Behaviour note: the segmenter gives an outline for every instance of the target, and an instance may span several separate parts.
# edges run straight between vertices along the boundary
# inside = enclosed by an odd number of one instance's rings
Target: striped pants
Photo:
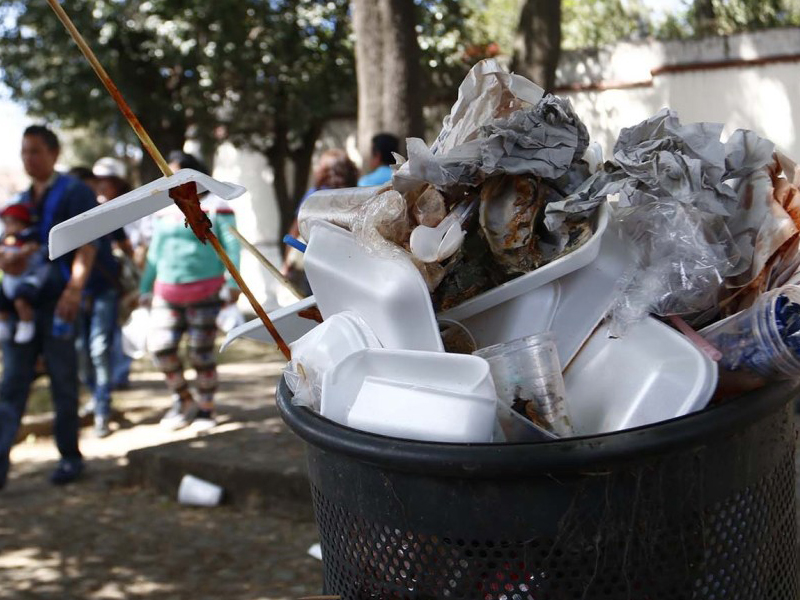
[[[212,409],[215,392],[217,388],[216,354],[214,346],[217,331],[216,318],[223,304],[215,294],[213,297],[192,303],[173,303],[156,296],[153,300],[147,343],[148,349],[152,354],[155,365],[165,376],[167,386],[176,399],[187,400],[192,398],[184,373],[184,367],[179,354],[179,345],[184,334],[188,336],[188,361],[196,373],[195,387],[200,408],[206,410]]]

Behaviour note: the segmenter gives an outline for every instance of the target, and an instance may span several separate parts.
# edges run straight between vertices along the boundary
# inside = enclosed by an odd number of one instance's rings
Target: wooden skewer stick
[[[211,230],[210,223],[207,217],[197,219],[201,213],[195,185],[191,183],[171,191],[170,195],[185,215],[194,232],[202,242],[209,241],[219,257],[250,303],[252,308],[264,324],[287,360],[291,360],[291,353],[288,346],[279,334],[261,305],[256,301],[251,291]],[[173,172],[164,158],[125,101],[120,92],[57,0],[47,0],[50,6],[67,30],[110,94],[149,154],[166,177],[171,176]],[[186,199],[191,202],[192,206],[187,205]]]
[[[304,299],[305,295],[290,281],[282,274],[278,268],[274,265],[252,244],[234,227],[230,227],[229,229],[244,247],[286,288],[299,300]]]

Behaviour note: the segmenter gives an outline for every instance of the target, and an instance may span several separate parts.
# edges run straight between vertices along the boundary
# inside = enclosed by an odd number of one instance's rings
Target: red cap
[[[29,209],[22,204],[18,203],[7,205],[0,213],[0,217],[12,217],[26,224],[29,224],[31,220],[31,215]]]

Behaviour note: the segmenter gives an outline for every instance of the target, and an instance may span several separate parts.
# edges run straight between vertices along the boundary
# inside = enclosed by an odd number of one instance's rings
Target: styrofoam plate
[[[619,238],[616,229],[610,224],[603,238],[597,258],[588,265],[559,279],[561,293],[551,326],[555,336],[561,367],[566,368],[612,307],[616,294],[617,283],[625,271],[633,262],[633,255]]]
[[[681,334],[651,316],[630,328],[624,337],[616,339],[608,338],[608,325],[600,326],[592,335],[564,373],[567,400],[573,425],[576,435],[590,435],[617,431],[649,424],[681,416],[705,407],[715,391],[718,376],[717,365]]]
[[[558,306],[560,294],[560,282],[552,282],[512,298],[481,313],[463,319],[460,323],[469,330],[476,342],[478,349],[550,330]],[[445,312],[438,316],[443,318],[450,313]]]
[[[226,200],[230,200],[242,195],[247,190],[239,185],[217,181],[211,177],[192,169],[182,169],[168,177],[162,177],[57,225],[52,228],[49,235],[49,251],[51,260],[137,220],[171,205],[173,201],[169,196],[169,190],[191,181],[197,182],[198,193],[208,191]]]
[[[267,314],[286,344],[292,343],[310,331],[318,324],[316,321],[299,316],[299,312],[316,306],[314,295],[310,296],[291,305],[273,311]],[[239,338],[243,338],[268,343],[274,343],[273,339],[260,319],[254,319],[230,330],[221,346],[220,351],[224,350],[234,341]]]

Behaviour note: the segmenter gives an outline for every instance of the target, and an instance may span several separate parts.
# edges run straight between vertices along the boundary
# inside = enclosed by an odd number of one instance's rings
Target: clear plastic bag
[[[655,202],[634,207],[617,208],[614,213],[620,224],[621,235],[636,255],[636,266],[625,274],[618,285],[619,294],[611,313],[611,334],[617,336],[623,335],[629,325],[652,313],[663,316],[683,315],[691,322],[697,321],[691,316],[700,316],[716,309],[726,275],[739,259],[738,250],[722,218],[704,213],[692,205],[675,202]]]

